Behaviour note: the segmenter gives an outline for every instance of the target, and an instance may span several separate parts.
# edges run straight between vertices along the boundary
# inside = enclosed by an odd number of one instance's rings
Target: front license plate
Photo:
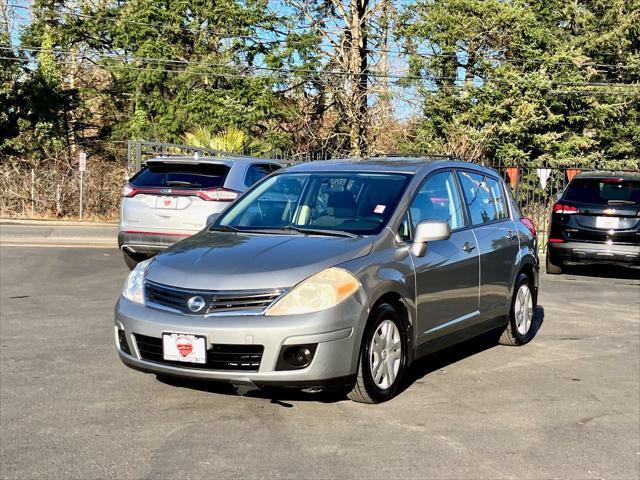
[[[202,364],[206,363],[206,341],[205,337],[196,335],[172,333],[163,333],[163,358],[166,360]]]
[[[619,225],[619,218],[615,217],[602,217],[598,216],[600,217],[596,217],[596,228],[603,229],[617,229]]]

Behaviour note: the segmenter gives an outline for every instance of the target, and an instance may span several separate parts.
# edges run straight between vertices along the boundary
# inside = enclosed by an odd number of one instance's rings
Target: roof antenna
[[[198,160],[199,158],[199,153],[200,152],[196,151],[194,153],[194,160]]]

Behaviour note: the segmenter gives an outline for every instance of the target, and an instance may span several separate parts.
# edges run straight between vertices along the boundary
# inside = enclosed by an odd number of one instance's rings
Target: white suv
[[[242,193],[259,180],[282,167],[279,163],[269,160],[247,157],[197,157],[162,157],[149,160],[144,168],[131,178],[122,192],[118,245],[129,268],[133,268],[138,262],[157,253],[180,239],[190,236],[203,228],[209,215],[221,212]]]

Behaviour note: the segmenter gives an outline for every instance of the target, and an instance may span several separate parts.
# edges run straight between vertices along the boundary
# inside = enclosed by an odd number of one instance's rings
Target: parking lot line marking
[[[39,248],[82,248],[105,249],[117,249],[117,245],[113,244],[54,244],[34,243],[30,244],[26,243],[10,243],[0,242],[0,247],[16,247]]]

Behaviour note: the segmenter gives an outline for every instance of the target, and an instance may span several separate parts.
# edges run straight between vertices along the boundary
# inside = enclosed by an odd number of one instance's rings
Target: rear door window
[[[602,205],[640,205],[640,181],[634,180],[625,180],[621,178],[583,178],[573,180],[568,187],[564,195],[564,199],[569,201]]]
[[[146,167],[133,177],[129,183],[136,187],[157,188],[190,189],[209,189],[222,186],[229,171],[229,166],[222,164],[183,164],[171,162],[149,162]]]
[[[467,171],[459,171],[458,175],[464,194],[465,200],[470,212],[472,223],[475,226],[507,218],[508,216],[505,198],[498,181],[490,177],[480,174]]]

